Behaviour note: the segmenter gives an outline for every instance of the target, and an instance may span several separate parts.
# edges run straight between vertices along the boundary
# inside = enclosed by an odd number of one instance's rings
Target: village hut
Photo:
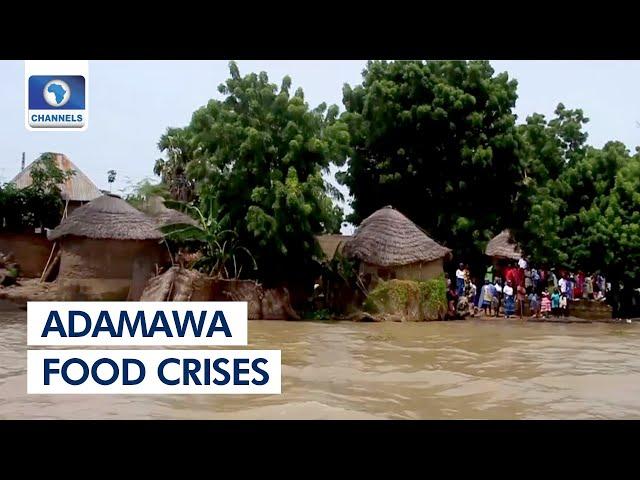
[[[350,235],[332,234],[326,234],[322,235],[317,235],[315,238],[319,245],[324,255],[325,259],[329,261],[333,259],[337,253],[341,252],[344,246],[345,242],[349,240],[352,237]]]
[[[55,164],[61,171],[66,172],[72,171],[76,172],[63,183],[59,185],[61,198],[65,201],[67,208],[67,215],[79,207],[103,195],[103,194],[97,187],[66,155],[59,153],[52,153]],[[20,189],[30,186],[33,182],[31,175],[31,171],[37,160],[36,160],[23,169],[11,182]]]
[[[154,221],[157,228],[170,225],[183,224],[198,226],[197,221],[190,216],[177,210],[166,207],[163,198],[159,196],[153,196],[148,200],[145,211]]]
[[[492,238],[488,243],[485,252],[485,254],[493,259],[494,263],[498,263],[501,261],[518,261],[521,257],[521,253],[517,244],[513,239],[510,230],[504,230],[499,234]]]
[[[13,254],[20,267],[20,274],[25,277],[40,277],[51,254],[52,246],[43,232],[29,231],[31,232],[1,232],[0,237],[0,251]],[[54,153],[53,158],[57,167],[64,172],[74,171],[76,173],[59,186],[62,199],[65,203],[66,214],[70,214],[75,209],[101,196],[101,192],[91,180],[70,160],[62,153]],[[33,182],[31,174],[35,161],[23,168],[11,182],[19,189],[28,188]],[[3,219],[0,218],[0,226]]]
[[[157,268],[169,263],[168,253],[161,241],[163,235],[156,229],[156,222],[115,195],[104,195],[76,210],[48,235],[49,239],[60,243],[60,259],[58,281],[62,287],[61,291],[65,292],[74,299],[111,300],[138,300],[148,279],[156,272]]]
[[[399,279],[424,281],[443,274],[443,261],[451,255],[451,250],[439,244],[432,239],[421,229],[404,215],[390,206],[378,210],[365,219],[358,228],[351,239],[345,242],[343,252],[346,257],[354,258],[360,261],[360,273],[365,276],[371,275],[371,280],[382,279]]]

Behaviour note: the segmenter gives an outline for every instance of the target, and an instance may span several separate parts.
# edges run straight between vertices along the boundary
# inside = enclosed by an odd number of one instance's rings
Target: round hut
[[[451,255],[451,250],[439,244],[432,239],[421,229],[404,215],[390,206],[378,210],[364,220],[351,238],[346,241],[343,248],[343,253],[346,257],[355,258],[360,261],[360,272],[364,275],[371,275],[371,279],[375,282],[377,278],[384,279],[428,280],[443,274],[443,260]]]
[[[100,197],[77,209],[48,234],[49,239],[58,243],[60,248],[60,262],[57,280],[67,300],[138,300],[146,282],[156,271],[157,266],[165,265],[169,260],[166,248],[161,242],[163,236],[156,228],[157,223],[130,205],[118,196],[108,194]]]
[[[485,252],[485,254],[493,259],[495,263],[501,260],[512,261],[518,261],[521,257],[521,253],[516,242],[513,241],[511,234],[509,230],[504,230],[499,234],[492,238],[488,243]]]

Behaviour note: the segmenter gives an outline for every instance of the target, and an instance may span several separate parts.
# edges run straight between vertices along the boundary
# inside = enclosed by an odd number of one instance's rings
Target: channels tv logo
[[[85,77],[80,75],[55,76],[45,75],[31,75],[28,81],[28,125],[33,128],[48,128],[81,129],[86,126],[86,102]]]

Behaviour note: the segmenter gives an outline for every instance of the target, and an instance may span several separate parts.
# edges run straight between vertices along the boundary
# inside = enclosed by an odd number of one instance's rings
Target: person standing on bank
[[[516,289],[517,307],[519,309],[520,317],[521,321],[523,319],[526,300],[526,297],[527,291],[523,285],[518,285]]]
[[[515,300],[514,289],[511,281],[507,281],[507,284],[503,287],[505,317],[507,319],[514,315],[515,311]]]
[[[459,267],[456,271],[456,289],[458,297],[462,296],[464,294],[465,278],[465,271],[464,264],[460,262]]]
[[[493,310],[496,318],[499,316],[500,308],[502,303],[503,289],[500,278],[496,278],[494,289],[494,298],[492,304]]]

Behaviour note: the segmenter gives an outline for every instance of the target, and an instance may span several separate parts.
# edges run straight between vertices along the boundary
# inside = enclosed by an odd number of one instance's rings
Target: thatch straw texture
[[[197,226],[198,222],[190,216],[182,212],[172,209],[166,207],[162,198],[158,196],[155,196],[149,199],[147,208],[143,209],[155,222],[157,227],[160,227],[177,224],[187,224]]]
[[[375,212],[363,221],[351,239],[344,243],[343,252],[345,256],[354,257],[371,264],[386,267],[407,265],[419,262],[429,262],[449,255],[451,250],[439,244],[430,238],[416,225],[400,212],[389,206]]]
[[[352,237],[350,235],[330,234],[326,234],[324,235],[319,235],[315,237],[325,256],[328,260],[332,260],[336,253],[341,250],[345,242],[349,240]]]
[[[64,236],[70,235],[95,239],[138,240],[145,240],[160,239],[164,237],[157,229],[154,220],[137,210],[122,199],[113,195],[104,195],[77,209],[48,234],[49,240],[55,240]]]
[[[511,240],[511,233],[507,230],[505,230],[490,240],[486,247],[485,254],[492,257],[497,257],[517,260],[521,258],[521,253],[516,243]]]

